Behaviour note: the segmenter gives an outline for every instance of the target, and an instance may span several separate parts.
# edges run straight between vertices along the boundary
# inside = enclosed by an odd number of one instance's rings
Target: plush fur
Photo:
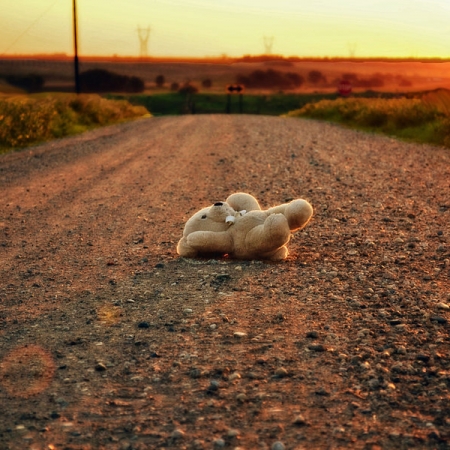
[[[249,194],[243,193],[236,193],[229,196],[225,202],[218,202],[195,213],[187,222],[176,250],[180,256],[191,258],[199,256],[220,255],[227,255],[232,258],[247,260],[259,259],[276,261],[285,259],[289,253],[286,244],[290,241],[291,233],[300,230],[306,226],[313,214],[313,208],[306,200],[298,199],[266,210],[262,210],[257,200]]]

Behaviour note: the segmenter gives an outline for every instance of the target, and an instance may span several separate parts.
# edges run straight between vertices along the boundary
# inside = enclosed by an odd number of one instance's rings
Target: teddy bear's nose
[[[217,202],[213,205],[216,206],[222,206],[223,204],[223,202]]]

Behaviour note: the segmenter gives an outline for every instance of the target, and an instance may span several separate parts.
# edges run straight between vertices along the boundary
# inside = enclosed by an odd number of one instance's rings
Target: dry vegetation
[[[107,100],[97,95],[59,95],[30,97],[16,96],[0,100],[0,150],[15,147],[20,147],[81,132],[96,126],[102,126],[149,114],[143,106],[133,106],[126,101],[112,100]]]

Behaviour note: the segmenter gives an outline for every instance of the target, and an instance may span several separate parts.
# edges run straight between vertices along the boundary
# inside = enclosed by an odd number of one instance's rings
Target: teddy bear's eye
[[[201,219],[206,219],[207,217],[206,213],[205,215],[203,215],[202,214]]]

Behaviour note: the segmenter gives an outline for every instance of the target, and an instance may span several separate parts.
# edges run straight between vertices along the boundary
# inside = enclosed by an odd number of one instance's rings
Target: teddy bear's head
[[[193,215],[187,222],[184,229],[183,235],[186,236],[195,231],[208,231],[217,232],[226,231],[235,220],[236,212],[227,202],[215,202],[212,206],[204,208]]]

